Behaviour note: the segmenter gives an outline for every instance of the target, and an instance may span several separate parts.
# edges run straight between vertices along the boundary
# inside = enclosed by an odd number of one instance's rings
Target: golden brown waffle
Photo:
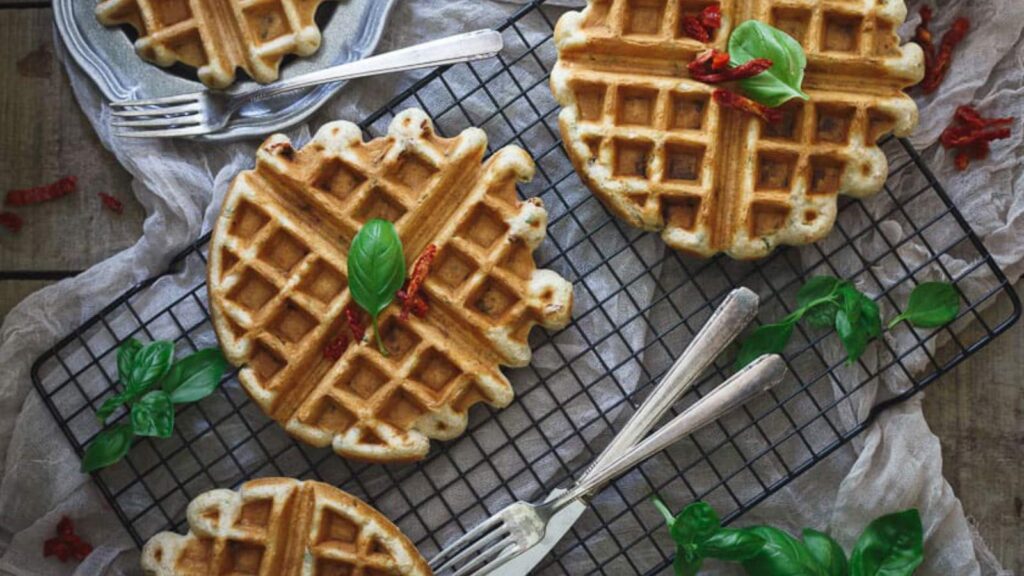
[[[572,285],[550,270],[537,270],[531,253],[546,236],[547,215],[538,199],[518,201],[515,184],[532,178],[535,164],[523,150],[508,146],[483,162],[487,141],[484,132],[471,128],[452,140],[438,137],[429,118],[420,110],[407,110],[395,118],[386,137],[363,143],[359,128],[345,121],[325,125],[310,143],[296,152],[284,135],[273,136],[259,149],[256,170],[241,173],[230,188],[212,238],[209,265],[209,290],[214,326],[228,359],[241,367],[240,381],[262,409],[295,436],[315,446],[332,446],[339,455],[373,461],[396,461],[421,459],[429,452],[429,439],[452,439],[465,431],[468,408],[481,401],[500,408],[511,402],[514,392],[498,366],[526,366],[532,354],[526,338],[535,324],[558,329],[570,320]],[[379,326],[390,356],[382,356],[372,344],[350,342],[338,362],[324,357],[327,344],[348,330],[343,311],[352,301],[346,287],[347,249],[361,225],[374,217],[395,221],[409,264],[431,244],[438,246],[437,258],[424,286],[431,309],[424,318],[399,319],[397,304],[383,313]]]
[[[142,568],[148,576],[207,576],[211,575],[258,576],[332,576],[336,575],[425,576],[432,574],[429,567],[412,543],[388,519],[360,500],[327,484],[283,478],[266,478],[247,482],[239,491],[215,490],[202,494],[189,504],[187,514],[190,531],[186,536],[165,532],[155,535],[145,546],[142,553]]]
[[[552,88],[563,109],[559,118],[565,146],[583,180],[608,208],[635,227],[660,232],[669,246],[705,257],[722,251],[737,259],[761,258],[780,244],[800,245],[816,241],[829,232],[835,220],[837,195],[866,196],[882,188],[888,171],[886,158],[875,142],[890,131],[905,136],[917,125],[917,106],[901,89],[919,82],[923,75],[923,53],[915,43],[900,47],[896,31],[907,15],[903,0],[722,0],[723,26],[706,45],[683,34],[680,20],[712,3],[705,0],[591,0],[584,11],[564,14],[554,33],[560,58],[551,76]],[[805,47],[808,63],[804,88],[811,100],[787,103],[783,122],[771,126],[744,112],[719,107],[710,97],[714,87],[689,79],[686,65],[710,46],[725,51],[732,28],[749,19],[758,19],[786,31]]]
[[[321,33],[314,20],[316,10],[324,0],[100,0],[95,11],[101,23],[108,26],[129,24],[139,33],[135,46],[141,57],[160,66],[166,67],[179,62],[198,69],[198,76],[203,83],[212,88],[224,88],[234,82],[236,68],[242,68],[257,82],[268,83],[277,80],[281,62],[287,54],[307,56],[317,51],[321,43]]]

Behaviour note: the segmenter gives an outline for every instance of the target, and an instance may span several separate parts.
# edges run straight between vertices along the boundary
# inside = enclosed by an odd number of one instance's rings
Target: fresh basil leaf
[[[676,517],[670,530],[674,540],[679,545],[694,543],[701,543],[717,531],[721,526],[719,517],[712,507],[703,502],[694,502],[682,510]]]
[[[868,526],[858,540],[851,554],[849,565],[850,569],[850,576],[910,576],[923,561],[923,529],[919,513],[915,508],[884,516],[877,519]]]
[[[162,381],[162,390],[169,395],[171,402],[178,404],[198,401],[212,394],[217,388],[228,365],[226,360],[220,350],[215,348],[211,348],[199,351],[175,363]]]
[[[860,321],[860,317],[863,310],[862,305],[862,299],[866,297],[851,283],[843,281],[837,289],[837,294],[840,309],[844,311],[850,323],[856,326]]]
[[[791,320],[783,323],[763,325],[757,328],[743,341],[735,363],[735,370],[741,369],[763,355],[782,353],[792,336],[794,324]]]
[[[119,378],[123,386],[127,386],[134,364],[137,353],[142,349],[143,345],[136,339],[129,339],[119,346],[117,354],[117,361]]]
[[[960,310],[960,297],[954,285],[942,282],[929,282],[918,285],[911,294],[906,311],[892,320],[889,325],[890,329],[902,321],[907,320],[913,325],[920,328],[935,328],[943,326],[955,320]]]
[[[100,422],[105,423],[116,410],[128,402],[129,398],[125,393],[118,393],[106,399],[97,411],[96,415]]]
[[[173,431],[175,412],[169,395],[161,390],[156,390],[147,394],[131,406],[131,423],[133,432],[139,436],[166,438],[170,437]]]
[[[839,310],[839,306],[834,302],[824,301],[806,310],[802,317],[814,328],[821,329],[834,327],[836,315]]]
[[[740,85],[746,95],[755,101],[770,107],[777,107],[791,99],[798,98],[805,100],[810,99],[801,89],[807,62],[805,52],[799,43],[783,31],[756,20],[748,20],[737,27],[731,34],[728,44],[728,51],[732,57],[731,64],[738,66],[757,58],[765,58],[772,61],[773,65],[770,69],[756,76],[741,81]]]
[[[842,282],[837,278],[829,276],[817,276],[809,279],[800,289],[797,294],[796,300],[798,308],[807,308],[815,304],[820,301],[828,299],[832,297]]]
[[[677,546],[676,556],[673,562],[674,571],[676,576],[697,576],[701,567],[703,562],[703,558],[690,556],[682,546]]]
[[[750,559],[759,553],[765,545],[764,539],[746,530],[723,528],[713,534],[699,545],[699,550],[703,556],[728,561],[742,562]]]
[[[135,354],[132,368],[125,383],[125,390],[132,399],[137,398],[152,388],[169,370],[173,361],[174,349],[173,343],[168,341],[157,341],[144,346]]]
[[[364,225],[353,240],[348,256],[348,279],[350,292],[356,303],[370,314],[379,348],[382,354],[387,355],[380,333],[378,323],[379,314],[391,304],[406,278],[406,265],[401,241],[393,224],[385,220],[373,219]]]
[[[849,317],[846,310],[840,310],[836,316],[836,330],[842,344],[847,353],[847,364],[853,364],[861,357],[865,350],[869,341],[869,338],[864,326],[859,323],[855,324]]]
[[[752,558],[742,563],[749,576],[826,576],[825,568],[821,566],[805,545],[800,541],[783,531],[772,527],[764,526],[756,526],[744,529],[766,541],[760,552]]]
[[[803,541],[809,552],[825,570],[826,576],[846,576],[848,568],[846,556],[841,546],[825,533],[808,528],[803,531]]]
[[[130,424],[121,424],[112,428],[100,432],[87,447],[82,460],[81,469],[82,473],[89,473],[109,466],[121,460],[129,451],[134,435]]]

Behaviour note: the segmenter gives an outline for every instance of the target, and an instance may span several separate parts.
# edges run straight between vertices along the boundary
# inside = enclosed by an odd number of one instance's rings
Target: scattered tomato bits
[[[4,211],[6,212],[0,212],[0,225],[13,233],[18,233],[24,225],[24,221],[22,217],[14,213]]]
[[[711,84],[740,80],[756,76],[770,69],[774,63],[770,60],[762,58],[753,59],[739,66],[729,68],[730,56],[727,52],[722,52],[714,49],[710,49],[698,55],[688,66],[691,77],[695,80],[706,83]]]
[[[109,194],[101,192],[98,195],[102,202],[103,206],[112,212],[119,215],[124,213],[124,206],[122,202],[113,196]]]
[[[362,341],[365,337],[365,333],[368,326],[365,318],[361,310],[355,304],[351,304],[344,309],[344,315],[350,329],[356,342]]]
[[[716,89],[712,95],[715,102],[724,107],[742,111],[756,116],[768,123],[775,123],[781,121],[783,117],[782,111],[777,108],[771,108],[731,91],[723,89]]]
[[[402,304],[402,310],[400,316],[401,320],[408,320],[410,312],[418,317],[425,316],[429,307],[425,297],[421,293],[422,287],[437,255],[438,249],[436,245],[430,243],[413,264],[409,279],[403,289],[398,292],[396,296]]]
[[[1011,117],[1001,118],[984,118],[973,108],[969,106],[959,106],[956,111],[953,123],[943,131],[940,137],[941,144],[947,149],[956,150],[955,165],[960,172],[968,168],[972,160],[981,160],[988,157],[990,150],[990,142],[997,140],[1009,138],[1011,134],[1010,127],[1016,119]]]
[[[681,25],[683,31],[688,37],[701,42],[709,42],[715,33],[722,25],[722,15],[720,5],[714,4],[704,8],[698,16],[689,15],[682,18]]]
[[[963,41],[970,27],[969,19],[963,17],[957,18],[941,40],[939,48],[935,47],[933,35],[929,28],[933,15],[932,8],[923,5],[920,12],[921,22],[915,30],[914,41],[920,45],[924,52],[925,62],[925,75],[920,85],[925,94],[929,94],[935,92],[941,84],[949,70],[951,64],[953,52],[957,45]]]
[[[44,557],[56,556],[62,563],[72,559],[82,562],[92,551],[93,547],[76,534],[72,520],[65,516],[60,521],[57,526],[57,537],[45,541],[43,553]]]
[[[23,189],[11,190],[7,192],[5,202],[6,206],[25,206],[37,204],[57,199],[72,193],[77,189],[77,178],[73,176],[68,176],[47,185]]]
[[[340,360],[348,344],[348,337],[343,333],[337,336],[328,343],[323,350],[323,355],[325,359],[332,361],[336,361]]]

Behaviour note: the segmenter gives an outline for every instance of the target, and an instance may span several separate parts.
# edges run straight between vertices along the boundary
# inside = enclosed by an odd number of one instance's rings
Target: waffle
[[[311,55],[320,48],[321,33],[314,20],[317,9],[324,0],[100,0],[96,8],[98,19],[106,26],[130,25],[138,32],[135,48],[141,57],[160,66],[167,67],[179,62],[198,69],[198,78],[210,88],[225,88],[234,82],[236,69],[241,68],[257,82],[268,83],[277,80],[281,62],[288,54]]]
[[[328,576],[343,575],[414,576],[431,574],[429,567],[412,543],[389,520],[360,500],[338,489],[323,483],[282,478],[266,478],[248,482],[237,491],[215,490],[202,494],[189,504],[187,514],[190,531],[186,536],[164,531],[147,542],[142,553],[142,567],[147,576],[200,576],[228,574],[238,576]]]
[[[531,253],[546,237],[547,215],[539,199],[518,201],[515,184],[532,179],[535,164],[521,148],[503,148],[482,164],[488,142],[483,132],[473,127],[452,140],[438,137],[429,118],[420,110],[407,110],[395,118],[386,137],[363,143],[358,126],[341,121],[324,126],[307,146],[295,151],[285,136],[272,136],[259,148],[256,170],[241,173],[231,185],[212,238],[208,270],[211,308],[215,329],[228,360],[241,367],[240,381],[262,409],[296,437],[314,446],[331,446],[341,456],[377,462],[419,460],[427,455],[430,439],[452,439],[465,431],[468,408],[480,401],[501,408],[512,400],[513,390],[498,366],[526,366],[532,354],[526,338],[535,324],[558,329],[569,322],[572,300],[572,285],[550,270],[537,270]],[[326,345],[347,330],[344,309],[352,303],[346,284],[347,249],[362,224],[375,217],[395,221],[409,264],[432,243],[439,251],[424,288],[431,309],[424,318],[401,319],[394,304],[380,318],[381,335],[390,353],[385,358],[371,342],[372,329],[361,343],[350,339],[339,361],[324,355]]]
[[[812,243],[828,234],[835,220],[838,194],[863,197],[879,191],[888,175],[887,160],[875,142],[884,134],[908,135],[917,124],[917,106],[902,90],[923,78],[923,53],[915,43],[902,46],[895,32],[907,15],[903,0],[722,0],[723,27],[706,44],[683,35],[680,21],[712,3],[706,0],[590,0],[584,11],[567,13],[559,20],[554,37],[560,58],[551,75],[552,90],[563,108],[558,119],[567,152],[585,184],[618,216],[638,228],[659,232],[670,247],[705,257],[721,252],[738,259],[763,258],[777,246]],[[714,87],[689,79],[686,65],[710,46],[725,51],[732,28],[748,19],[758,19],[786,31],[803,45],[808,59],[804,89],[811,99],[784,104],[784,121],[768,126],[750,114],[719,107],[711,97]]]

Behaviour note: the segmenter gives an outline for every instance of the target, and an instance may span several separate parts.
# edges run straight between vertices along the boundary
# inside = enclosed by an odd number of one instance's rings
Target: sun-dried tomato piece
[[[956,19],[949,30],[945,33],[937,50],[934,43],[934,36],[929,28],[933,15],[931,7],[925,6],[921,8],[921,22],[915,30],[914,39],[921,47],[924,53],[925,75],[920,85],[925,94],[936,91],[944,79],[951,65],[953,52],[957,45],[962,42],[970,28],[970,23],[967,18],[961,17]]]
[[[345,308],[344,312],[345,318],[356,342],[363,341],[368,326],[361,310],[354,305],[350,305]]]
[[[703,9],[700,15],[700,23],[707,29],[716,30],[722,27],[722,14],[720,5],[716,4],[707,6]]]
[[[72,521],[69,517],[63,516],[57,526],[57,537],[46,540],[43,546],[43,553],[44,557],[56,556],[62,563],[73,558],[78,561],[84,560],[93,550],[92,546],[74,533],[74,526]]]
[[[945,148],[957,151],[954,162],[957,170],[963,171],[968,168],[972,160],[981,160],[987,158],[990,152],[990,142],[1011,137],[1010,125],[1016,120],[1012,117],[998,118],[985,118],[977,110],[970,106],[963,105],[958,107],[955,113],[953,122],[944,130],[940,137],[940,142]]]
[[[423,285],[429,273],[438,251],[438,247],[433,243],[426,247],[421,255],[417,258],[412,267],[407,285],[397,296],[402,303],[401,320],[407,320],[411,311],[421,317],[426,314],[427,304],[420,294]]]
[[[77,186],[77,178],[73,176],[68,176],[47,185],[22,189],[11,190],[6,193],[5,204],[9,206],[25,206],[44,202],[54,200],[74,192]]]
[[[0,225],[14,233],[18,233],[24,225],[24,221],[22,217],[17,214],[10,212],[0,212]]]
[[[346,334],[343,333],[339,334],[326,345],[323,350],[323,355],[325,359],[332,361],[340,360],[348,344],[348,338]]]
[[[697,16],[683,16],[681,23],[682,30],[686,36],[701,42],[706,42],[710,41],[711,35]]]
[[[769,123],[773,123],[781,121],[783,117],[782,111],[776,108],[770,108],[741,95],[731,91],[722,89],[716,89],[713,93],[714,100],[721,106],[738,110],[752,114]]]
[[[759,75],[772,67],[773,61],[763,58],[753,59],[739,66],[732,68],[724,68],[721,63],[724,59],[727,65],[730,58],[728,53],[722,52],[714,49],[710,49],[698,55],[688,66],[691,77],[696,80],[710,84],[714,84],[745,79]]]
[[[117,214],[123,214],[124,210],[124,206],[121,201],[109,194],[101,192],[98,195],[102,202],[105,208]]]

